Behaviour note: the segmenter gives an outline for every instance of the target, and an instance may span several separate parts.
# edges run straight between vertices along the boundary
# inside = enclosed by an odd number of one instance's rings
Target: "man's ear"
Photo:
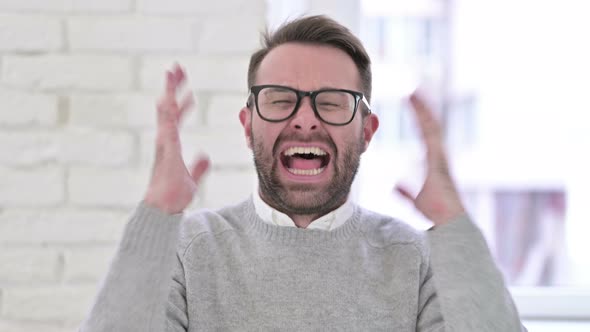
[[[244,106],[240,111],[239,114],[239,118],[244,130],[244,132],[247,144],[250,149],[252,149],[251,142],[251,124],[252,116],[251,111],[248,107]]]
[[[370,142],[371,141],[373,136],[377,130],[379,126],[379,120],[377,115],[373,113],[371,113],[364,119],[363,120],[363,130],[364,148],[363,152],[367,150]]]

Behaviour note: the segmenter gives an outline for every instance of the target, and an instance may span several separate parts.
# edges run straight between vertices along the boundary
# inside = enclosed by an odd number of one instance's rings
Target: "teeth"
[[[307,176],[317,175],[324,171],[325,167],[317,169],[306,169],[308,170],[301,169],[297,169],[289,168],[288,171],[296,175],[309,175]]]
[[[292,147],[287,149],[284,153],[287,156],[291,156],[295,154],[313,154],[318,156],[322,156],[327,154],[326,152],[318,147]]]

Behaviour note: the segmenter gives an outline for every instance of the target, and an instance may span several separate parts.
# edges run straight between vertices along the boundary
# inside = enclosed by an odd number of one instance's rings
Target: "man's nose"
[[[320,121],[313,110],[311,98],[307,97],[303,97],[301,101],[299,107],[297,111],[291,120],[290,124],[293,128],[297,130],[308,131],[316,130],[320,123]]]

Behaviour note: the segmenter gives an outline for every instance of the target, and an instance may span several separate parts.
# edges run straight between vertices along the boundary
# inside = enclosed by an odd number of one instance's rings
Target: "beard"
[[[323,215],[336,209],[345,202],[350,192],[351,186],[360,164],[360,157],[364,149],[364,143],[361,139],[344,142],[344,151],[339,151],[331,138],[325,134],[316,133],[304,138],[296,134],[281,134],[274,143],[271,155],[265,154],[265,146],[262,139],[258,140],[251,134],[251,144],[253,151],[253,155],[259,182],[260,195],[272,207],[288,215]],[[322,142],[329,145],[334,153],[330,157],[330,162],[333,167],[333,173],[331,181],[326,185],[321,186],[304,183],[287,185],[281,182],[279,175],[280,160],[278,148],[282,142],[286,140],[304,142]]]

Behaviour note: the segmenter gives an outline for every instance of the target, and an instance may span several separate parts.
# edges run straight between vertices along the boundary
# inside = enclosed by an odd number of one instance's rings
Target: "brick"
[[[0,252],[0,266],[3,266],[0,270],[0,283],[18,283],[47,282],[57,282],[60,264],[59,259],[59,253],[54,250],[43,248],[34,249],[28,248],[3,248]]]
[[[226,15],[222,17],[216,17],[202,21],[201,24],[195,26],[196,32],[196,48],[200,54],[243,54],[248,56],[260,46],[259,40],[261,31],[264,31],[264,17],[261,15],[259,19],[254,19],[250,16],[238,15],[232,16]]]
[[[59,167],[49,166],[50,167],[17,170],[3,167],[0,167],[0,205],[41,207],[48,206],[53,206],[64,201],[65,197],[64,188],[64,176],[63,171]]]
[[[133,0],[103,0],[99,1],[93,0],[11,0],[2,0],[0,3],[0,10],[11,11],[38,12],[62,13],[79,12],[90,12],[107,13],[126,12],[132,9]]]
[[[150,91],[161,91],[164,84],[164,74],[166,70],[170,68],[175,61],[184,66],[187,72],[188,80],[187,86],[192,90],[220,92],[246,92],[247,88],[246,80],[249,58],[244,56],[229,56],[177,57],[160,57],[153,56],[144,58],[140,75],[140,80],[141,88]]]
[[[85,316],[96,293],[96,286],[59,286],[55,287],[45,286],[39,287],[29,286],[27,287],[12,287],[3,289],[3,296],[2,317],[10,319],[20,319],[34,321],[50,321],[71,322],[80,321]]]
[[[130,59],[120,56],[66,55],[40,55],[38,56],[5,56],[2,63],[3,83],[10,86],[47,90],[65,89],[106,91],[123,90],[130,88],[132,84],[132,67]]]
[[[0,90],[0,125],[19,126],[26,126],[35,125],[48,126],[55,125],[58,120],[58,97],[46,94],[27,93],[5,90]]]
[[[125,52],[164,51],[190,51],[192,47],[192,20],[180,18],[112,17],[77,17],[69,19],[67,33],[71,49],[77,51],[121,51]]]
[[[75,0],[70,2],[71,6],[71,11],[88,13],[89,12],[107,13],[122,12],[130,12],[133,8],[133,0],[103,0],[99,1],[93,0]]]
[[[147,188],[149,177],[151,171],[147,169],[110,169],[84,168],[72,168],[69,175],[68,182],[68,187],[70,202],[76,205],[83,206],[108,207],[128,208],[136,206],[143,197]]]
[[[0,163],[13,166],[29,166],[57,160],[59,150],[57,133],[46,131],[34,131],[28,130],[26,131],[8,131],[0,132],[0,149],[3,153],[0,154]]]
[[[75,125],[91,125],[95,127],[120,128],[156,128],[156,98],[152,95],[128,94],[75,94],[70,97],[70,105],[69,122]]]
[[[137,5],[138,11],[151,14],[204,14],[209,15],[216,14],[221,15],[230,13],[255,14],[265,12],[265,1],[261,0],[235,0],[213,1],[176,0],[170,0],[165,2],[158,0],[138,0]]]
[[[0,213],[0,244],[32,244],[36,245],[59,244],[68,244],[117,243],[120,237],[123,228],[131,213],[131,209],[127,212],[120,212],[97,209],[80,209],[64,208],[47,210],[41,209],[20,209],[13,208],[5,210]]]
[[[75,330],[75,328],[69,327],[65,327],[60,323],[55,323],[49,322],[45,323],[41,322],[33,322],[18,320],[5,320],[0,318],[0,331],[13,332],[28,332],[32,331],[55,332],[70,332]]]
[[[62,48],[61,28],[59,19],[43,17],[18,15],[0,15],[0,51],[53,51]]]
[[[217,130],[224,130],[234,132],[243,132],[243,128],[239,120],[239,112],[246,105],[247,93],[242,94],[217,94],[213,95],[207,107],[207,127]]]
[[[62,163],[76,164],[117,166],[126,164],[130,162],[135,153],[135,140],[131,134],[118,131],[102,131],[86,128],[69,128],[59,132],[37,131],[12,131],[0,132],[0,150],[4,152],[0,156],[0,163],[13,166],[30,166],[52,161],[58,161]]]
[[[256,190],[257,181],[255,172],[253,168],[242,170],[225,170],[213,171],[205,177],[202,189],[200,190],[201,200],[200,205],[207,208],[214,209],[237,203],[247,198]]]
[[[64,280],[66,283],[95,282],[101,280],[107,272],[111,260],[115,253],[116,245],[91,248],[85,248],[77,247],[65,252],[64,261],[65,268],[64,273]]]
[[[198,154],[208,154],[213,166],[217,167],[234,166],[249,166],[253,164],[251,151],[247,147],[246,140],[241,131],[232,133],[225,131],[221,131],[214,129],[205,130],[201,129],[198,133],[183,131],[181,133],[181,139],[183,150],[182,154],[186,163],[191,163]],[[141,147],[142,163],[149,166],[153,163],[155,152],[154,141],[155,143],[155,133],[143,133],[141,140]]]
[[[128,164],[133,158],[135,151],[135,140],[131,134],[119,131],[102,131],[94,129],[84,128],[71,128],[61,133],[59,147],[60,145],[59,159],[63,162],[73,164],[80,164],[101,165],[118,166]]]

